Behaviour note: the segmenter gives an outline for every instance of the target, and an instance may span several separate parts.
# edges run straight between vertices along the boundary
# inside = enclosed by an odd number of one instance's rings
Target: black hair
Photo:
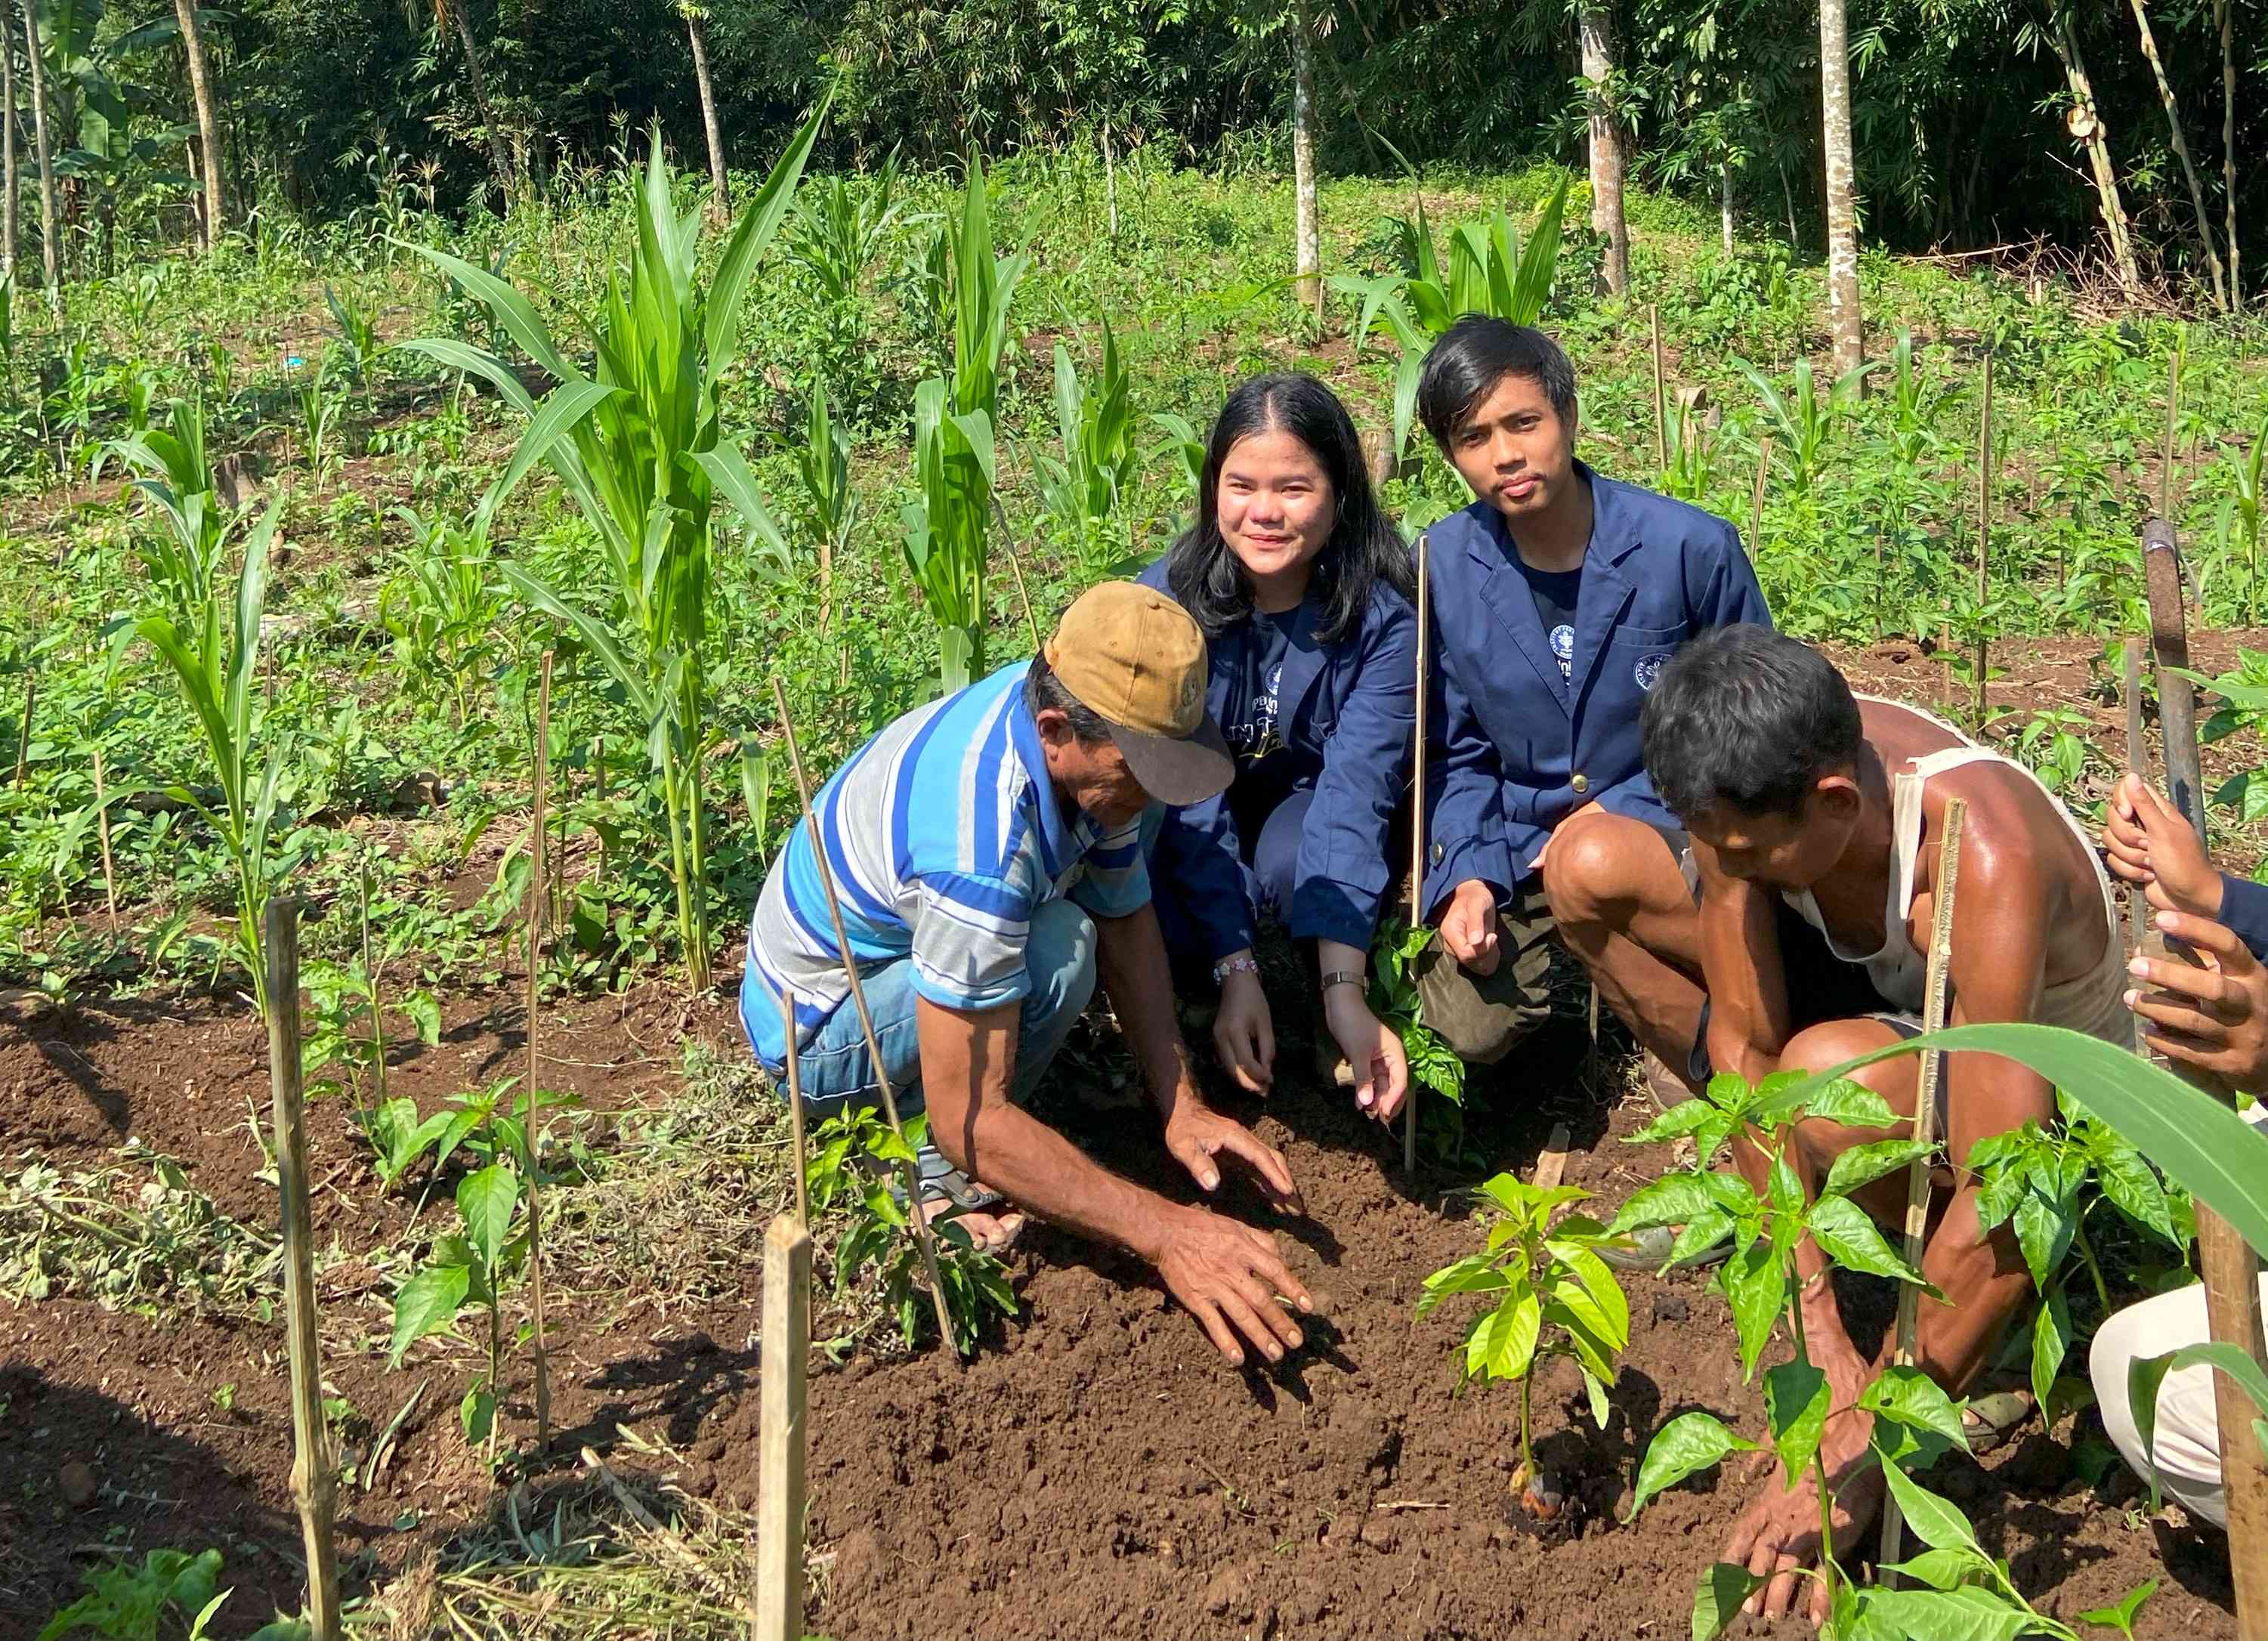
[[[1795,815],[1811,786],[1822,776],[1857,764],[1862,742],[1861,716],[1849,686],[1832,663],[1813,648],[1762,625],[1739,624],[1719,629],[1687,644],[1662,669],[1643,706],[1642,732],[1645,766],[1666,806],[1688,822],[1721,808],[1749,815]]]
[[[1064,712],[1077,740],[1084,746],[1094,746],[1109,738],[1109,725],[1101,716],[1075,696],[1055,673],[1042,652],[1033,656],[1024,685],[1026,706],[1035,718],[1043,710],[1055,710]]]
[[[1198,487],[1197,519],[1168,551],[1167,578],[1170,592],[1210,639],[1250,615],[1253,588],[1219,528],[1218,491],[1222,470],[1233,446],[1243,438],[1268,430],[1285,431],[1312,452],[1330,482],[1338,513],[1331,535],[1314,559],[1310,586],[1321,605],[1314,636],[1327,643],[1359,629],[1375,583],[1382,580],[1413,601],[1416,594],[1413,562],[1407,544],[1376,498],[1355,426],[1339,398],[1318,379],[1302,372],[1254,377],[1233,390],[1212,425]]]
[[[1418,387],[1417,408],[1420,420],[1438,445],[1447,452],[1458,428],[1508,376],[1519,376],[1535,381],[1565,426],[1574,426],[1578,400],[1575,374],[1567,355],[1550,335],[1536,328],[1477,313],[1469,313],[1458,319],[1433,345],[1426,357]]]

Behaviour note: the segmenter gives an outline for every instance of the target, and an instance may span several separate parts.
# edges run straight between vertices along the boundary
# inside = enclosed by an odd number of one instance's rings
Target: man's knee
[[[1546,850],[1541,878],[1552,916],[1562,925],[1592,924],[1627,917],[1643,898],[1648,864],[1641,851],[1660,849],[1659,834],[1643,822],[1592,809],[1566,820],[1553,832]]]
[[[1789,1039],[1779,1057],[1780,1069],[1809,1074],[1826,1071],[1885,1046],[1884,1027],[1880,1022],[1856,1019],[1825,1021],[1804,1027]],[[1883,1075],[1877,1066],[1861,1068],[1852,1075],[1853,1079],[1874,1088]]]
[[[1097,979],[1095,926],[1090,916],[1070,900],[1057,900],[1042,905],[1032,916],[1027,946],[1027,967],[1031,983],[1024,1011],[1027,1026],[1055,1019],[1073,1019],[1084,1012],[1094,996]]]

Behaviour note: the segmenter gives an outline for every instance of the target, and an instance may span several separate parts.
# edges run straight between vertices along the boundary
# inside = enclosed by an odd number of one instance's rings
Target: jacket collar
[[[1599,475],[1579,459],[1573,466],[1591,484],[1594,525],[1583,563],[1575,638],[1577,669],[1564,685],[1517,556],[1518,550],[1500,513],[1486,502],[1476,504],[1478,530],[1468,539],[1466,551],[1484,571],[1480,585],[1481,596],[1544,684],[1571,713],[1585,694],[1634,586],[1622,565],[1641,545],[1637,509],[1627,487]]]

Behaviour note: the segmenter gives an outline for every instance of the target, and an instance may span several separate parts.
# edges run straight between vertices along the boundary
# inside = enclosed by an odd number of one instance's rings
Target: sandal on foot
[[[1729,1237],[1683,1259],[1671,1262],[1678,1229],[1668,1226],[1652,1226],[1623,1234],[1629,1246],[1600,1245],[1595,1251],[1607,1264],[1624,1270],[1659,1273],[1666,1268],[1679,1269],[1701,1269],[1723,1262],[1733,1250]]]
[[[940,1174],[920,1181],[923,1204],[933,1228],[950,1223],[953,1218],[964,1212],[990,1212],[1006,1207],[1010,1211],[996,1214],[1003,1232],[1001,1241],[983,1251],[997,1255],[1012,1249],[1028,1220],[1025,1214],[1013,1209],[1003,1194],[971,1181],[962,1170],[950,1168]]]
[[[2005,1443],[2027,1423],[2036,1409],[2035,1402],[2028,1390],[2003,1389],[1970,1401],[1964,1412],[1963,1426],[1971,1454],[1982,1456]]]

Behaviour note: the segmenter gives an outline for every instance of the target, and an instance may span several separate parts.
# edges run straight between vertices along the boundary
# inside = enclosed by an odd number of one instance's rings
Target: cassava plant
[[[1520,1467],[1513,1482],[1529,1513],[1550,1520],[1563,1509],[1563,1490],[1536,1468],[1532,1439],[1532,1402],[1535,1369],[1546,1358],[1562,1355],[1577,1362],[1594,1421],[1603,1431],[1609,1414],[1608,1394],[1616,1380],[1615,1359],[1629,1344],[1629,1312],[1626,1298],[1596,1247],[1615,1240],[1603,1225],[1587,1215],[1569,1214],[1553,1223],[1558,1209],[1587,1200],[1590,1194],[1574,1186],[1538,1188],[1507,1173],[1491,1178],[1476,1194],[1497,1211],[1489,1217],[1485,1251],[1466,1256],[1427,1277],[1417,1308],[1420,1317],[1453,1295],[1476,1295],[1496,1302],[1476,1319],[1462,1345],[1462,1376],[1514,1382],[1519,1387]]]
[[[1005,346],[1013,293],[1029,262],[1026,257],[995,257],[984,169],[972,152],[961,210],[943,224],[941,238],[949,273],[954,346],[952,375],[922,380],[915,393],[914,441],[918,497],[903,510],[905,557],[939,630],[939,689],[949,695],[985,673],[985,572],[996,476],[999,357]]]
[[[720,427],[725,380],[739,356],[743,309],[760,260],[784,216],[825,112],[823,102],[795,137],[733,229],[705,290],[695,283],[703,210],[678,214],[658,129],[637,199],[637,242],[628,269],[610,272],[604,302],[587,325],[597,358],[594,375],[572,362],[524,294],[479,268],[428,247],[412,246],[485,305],[512,339],[558,383],[539,405],[504,361],[455,340],[431,338],[409,344],[449,367],[482,376],[530,423],[518,449],[482,506],[490,514],[539,461],[548,461],[600,538],[611,581],[611,607],[601,614],[522,563],[504,567],[505,578],[528,606],[569,626],[644,721],[651,761],[666,815],[680,937],[692,988],[705,990],[711,979],[710,888],[703,762],[710,749],[707,658],[719,496],[733,505],[761,550],[783,565],[788,552],[745,456]]]

